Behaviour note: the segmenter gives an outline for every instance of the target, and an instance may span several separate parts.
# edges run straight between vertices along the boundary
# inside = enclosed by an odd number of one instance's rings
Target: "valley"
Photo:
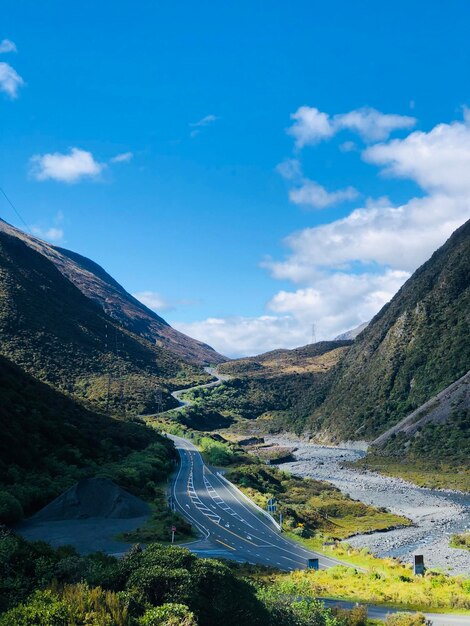
[[[394,513],[412,519],[414,526],[348,538],[347,543],[358,548],[366,547],[381,557],[397,557],[406,562],[411,562],[413,553],[422,553],[428,566],[457,574],[467,574],[470,570],[470,553],[450,547],[451,536],[470,527],[470,493],[440,491],[422,488],[400,479],[388,477],[375,472],[355,469],[354,461],[364,457],[365,453],[359,448],[346,445],[337,447],[318,446],[292,437],[265,437],[267,442],[296,447],[295,460],[278,466],[296,475],[329,481],[353,498],[372,505],[389,509]]]
[[[0,400],[0,420],[6,434],[0,447],[0,520],[28,540],[23,543],[5,526],[0,542],[33,554],[35,539],[53,544],[49,558],[60,560],[62,551],[86,562],[98,550],[111,569],[140,552],[159,563],[159,544],[169,544],[173,533],[184,554],[227,562],[240,582],[246,571],[262,611],[271,606],[264,593],[272,594],[277,611],[282,598],[336,598],[369,604],[369,614],[383,619],[401,609],[455,611],[470,609],[467,588],[470,552],[458,546],[470,526],[468,348],[464,338],[467,325],[469,223],[465,225],[410,279],[388,305],[358,333],[289,350],[275,350],[253,357],[229,360],[210,348],[172,331],[166,321],[141,308],[100,266],[74,253],[49,246],[0,222]],[[417,483],[462,491],[429,489],[386,474],[399,474],[421,470]],[[427,571],[424,577],[413,575],[411,563],[415,554],[423,554]],[[3,605],[15,604],[16,576],[9,577]],[[90,566],[89,581],[109,581]],[[158,580],[171,581],[173,575],[165,564]],[[341,626],[352,624],[354,609],[348,608]],[[81,580],[79,572],[62,576],[76,585]],[[11,570],[11,556],[6,554],[2,567]],[[455,616],[455,624],[465,624],[465,616]],[[103,508],[91,494],[100,492]],[[435,625],[448,624],[433,614]],[[428,377],[424,363],[434,364]],[[29,586],[17,597],[27,599]],[[319,566],[309,571],[309,558]],[[122,590],[122,582],[114,582],[113,589]],[[276,511],[266,512],[269,501]],[[449,326],[456,332],[451,342]]]

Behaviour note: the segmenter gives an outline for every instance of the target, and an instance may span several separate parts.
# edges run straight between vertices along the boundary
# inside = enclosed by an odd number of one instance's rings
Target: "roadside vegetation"
[[[0,356],[0,426],[2,433],[0,440],[0,522],[12,524],[35,512],[82,478],[104,475],[132,493],[150,502],[158,498],[160,485],[166,481],[174,466],[176,456],[172,443],[140,420],[126,421],[115,419],[86,409],[68,397],[35,380]]]
[[[402,478],[424,487],[455,489],[463,491],[470,491],[470,412],[468,408],[462,408],[451,413],[443,424],[426,424],[410,441],[400,434],[393,436],[379,449],[372,448],[366,457],[357,462],[358,466]]]
[[[351,567],[341,566],[315,572],[304,570],[295,571],[291,573],[274,576],[274,583],[279,593],[291,596],[341,598],[359,602],[381,604],[425,611],[442,610],[470,611],[470,580],[463,577],[454,577],[430,570],[423,576],[415,576],[410,567],[391,559],[375,559],[371,557],[364,560],[371,567],[365,571]],[[343,558],[354,552],[346,546],[334,550],[336,558]]]
[[[455,548],[464,549],[470,550],[470,531],[459,534],[454,534],[451,539],[450,545]]]
[[[153,496],[149,499],[151,510],[151,515],[147,522],[141,527],[134,530],[122,533],[116,537],[117,540],[132,544],[140,543],[147,544],[156,542],[164,544],[171,544],[171,530],[173,526],[176,529],[175,534],[175,542],[177,543],[190,540],[195,537],[191,524],[186,521],[179,513],[173,511],[168,507],[168,503],[165,494],[165,484],[160,487],[155,486]]]
[[[280,582],[267,576],[261,569],[199,558],[182,548],[153,545],[144,550],[135,547],[121,560],[98,553],[81,558],[72,548],[53,549],[42,542],[29,543],[8,532],[1,532],[0,540],[0,626],[197,626],[240,626],[246,624],[252,626],[369,626],[364,609],[358,608],[351,611],[335,611],[324,608],[323,604],[312,597],[287,597]]]
[[[296,477],[275,467],[258,464],[251,464],[230,469],[227,477],[238,486],[261,507],[266,509],[268,499],[273,498],[277,501],[277,513],[283,515],[283,526],[286,531],[303,538],[323,537],[325,541],[346,538],[356,534],[410,525],[410,521],[404,517],[395,515],[384,509],[377,508],[352,499],[328,482]]]

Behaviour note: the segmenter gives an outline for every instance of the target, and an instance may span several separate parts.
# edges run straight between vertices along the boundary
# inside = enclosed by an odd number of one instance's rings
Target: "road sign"
[[[309,558],[307,562],[307,568],[310,569],[319,570],[319,559],[317,558]]]
[[[414,574],[417,575],[424,575],[425,571],[424,560],[424,556],[422,555],[414,555]]]
[[[171,529],[172,533],[175,533],[176,531],[176,527],[174,526],[173,525]]]

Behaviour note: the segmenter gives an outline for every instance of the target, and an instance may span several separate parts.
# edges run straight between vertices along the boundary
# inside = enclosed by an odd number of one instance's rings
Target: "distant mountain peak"
[[[227,359],[206,344],[187,336],[173,328],[162,318],[130,294],[96,262],[75,252],[50,244],[38,238],[23,232],[0,219],[0,231],[17,238],[52,262],[62,274],[76,286],[83,294],[101,307],[103,311],[130,331],[192,363],[201,365],[221,363]]]
[[[334,338],[334,341],[355,340],[354,339],[369,325],[370,321],[363,323],[356,327],[345,332],[340,334]]]

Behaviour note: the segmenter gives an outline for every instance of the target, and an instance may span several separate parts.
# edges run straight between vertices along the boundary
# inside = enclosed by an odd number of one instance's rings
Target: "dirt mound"
[[[31,519],[39,522],[48,521],[54,521],[75,520],[93,518],[128,519],[146,516],[151,512],[148,504],[124,490],[108,479],[96,477],[82,480],[61,495],[37,513]]]

